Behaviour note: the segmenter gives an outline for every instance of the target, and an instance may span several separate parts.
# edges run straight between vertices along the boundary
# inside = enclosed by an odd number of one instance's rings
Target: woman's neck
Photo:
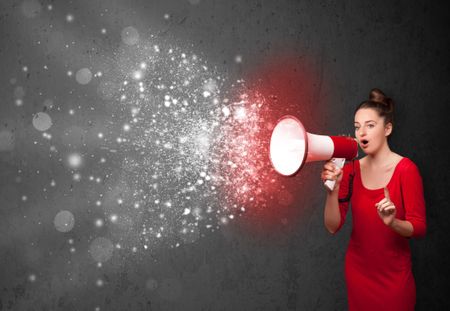
[[[366,160],[366,162],[370,167],[375,168],[380,168],[390,163],[392,158],[394,154],[390,149],[387,143],[387,141],[377,152],[373,154],[367,155]]]

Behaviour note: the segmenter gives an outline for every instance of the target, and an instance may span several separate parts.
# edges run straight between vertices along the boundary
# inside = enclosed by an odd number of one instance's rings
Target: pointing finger
[[[384,192],[385,198],[386,198],[390,201],[391,201],[389,191],[387,187],[384,187]]]

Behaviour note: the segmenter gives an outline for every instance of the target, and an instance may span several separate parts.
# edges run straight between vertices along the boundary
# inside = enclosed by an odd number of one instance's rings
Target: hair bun
[[[369,96],[369,100],[375,102],[382,104],[388,107],[392,107],[393,103],[391,98],[387,97],[381,90],[377,88],[374,88],[370,91]]]

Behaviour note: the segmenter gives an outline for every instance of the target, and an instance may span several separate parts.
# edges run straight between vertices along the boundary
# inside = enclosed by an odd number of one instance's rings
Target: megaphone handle
[[[341,168],[344,166],[345,162],[345,158],[332,158],[331,160],[334,164],[340,168]],[[325,186],[331,191],[335,190],[334,189],[335,184],[335,180],[326,180],[324,183]]]

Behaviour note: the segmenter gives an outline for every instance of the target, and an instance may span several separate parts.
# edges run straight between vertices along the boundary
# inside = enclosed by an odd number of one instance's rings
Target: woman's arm
[[[412,237],[413,233],[414,233],[414,229],[410,221],[405,220],[401,220],[397,218],[395,218],[389,227],[396,232],[402,236],[407,238]]]
[[[332,234],[334,234],[338,231],[342,224],[342,219],[341,212],[338,199],[340,189],[340,185],[343,178],[343,174],[344,170],[336,166],[332,161],[328,161],[324,166],[321,175],[322,181],[327,180],[336,180],[333,192],[327,188],[327,194],[324,212],[324,224],[327,230]],[[343,203],[346,209],[348,205],[348,201],[347,203]]]
[[[335,187],[335,188],[332,192],[328,191],[325,205],[324,216],[324,223],[327,230],[332,234],[336,233],[340,226],[341,220],[341,216],[339,208],[338,195],[339,191],[339,187]]]

